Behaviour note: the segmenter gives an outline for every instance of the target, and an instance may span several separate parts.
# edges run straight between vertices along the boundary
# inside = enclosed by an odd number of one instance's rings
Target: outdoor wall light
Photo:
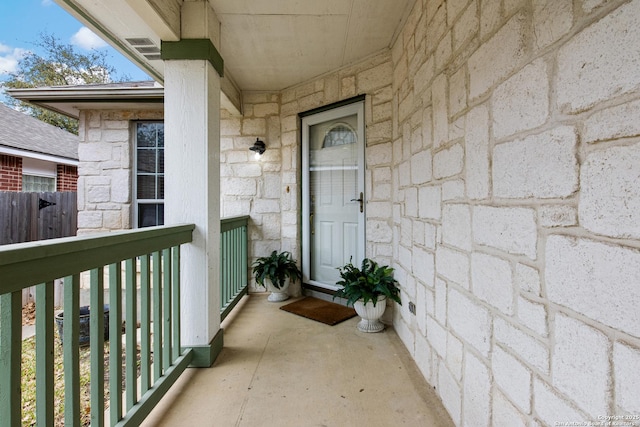
[[[257,138],[255,143],[249,148],[250,150],[255,152],[255,156],[259,159],[262,154],[266,151],[266,147],[265,143],[258,138]]]

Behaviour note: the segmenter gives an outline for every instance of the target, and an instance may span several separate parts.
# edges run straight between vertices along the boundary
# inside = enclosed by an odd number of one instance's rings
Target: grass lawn
[[[22,350],[22,425],[33,426],[36,422],[36,363],[35,336],[23,341]],[[64,426],[64,374],[62,348],[57,337],[54,346],[54,402],[55,426]],[[90,424],[90,396],[89,392],[90,380],[90,354],[89,347],[81,347],[79,351],[80,358],[81,418],[82,426]],[[108,390],[105,390],[105,401],[108,405]],[[108,342],[104,347],[108,358]],[[105,372],[108,372],[108,365],[105,365]]]

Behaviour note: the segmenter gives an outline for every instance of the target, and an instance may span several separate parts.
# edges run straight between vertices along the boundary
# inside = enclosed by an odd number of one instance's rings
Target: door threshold
[[[333,302],[341,305],[346,306],[347,299],[339,298],[332,299],[336,291],[329,289],[305,283],[302,284],[303,295],[313,297],[330,302]]]

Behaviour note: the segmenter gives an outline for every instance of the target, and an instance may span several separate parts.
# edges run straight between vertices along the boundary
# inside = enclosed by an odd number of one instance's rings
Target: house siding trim
[[[224,76],[224,60],[210,39],[184,39],[179,41],[162,41],[161,46],[161,59],[166,60],[206,60],[212,65],[221,78]]]

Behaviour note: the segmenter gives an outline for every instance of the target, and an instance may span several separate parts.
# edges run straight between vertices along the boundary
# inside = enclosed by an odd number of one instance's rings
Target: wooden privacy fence
[[[77,192],[0,192],[0,245],[19,243],[63,237],[75,236],[77,232]],[[23,290],[22,299],[23,305],[33,300],[35,292],[33,288]],[[58,303],[61,297],[60,292],[56,292],[55,299]],[[61,291],[60,286],[56,286],[56,290]]]
[[[35,193],[13,192],[0,192],[0,245],[63,237],[76,236],[77,228],[77,192],[49,192]]]

